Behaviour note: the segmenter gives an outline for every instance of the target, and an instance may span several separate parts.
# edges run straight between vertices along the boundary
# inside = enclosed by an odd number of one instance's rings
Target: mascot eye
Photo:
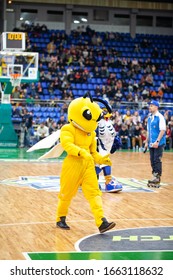
[[[102,118],[103,116],[103,114],[102,112],[97,120],[98,123]]]
[[[92,115],[89,109],[86,109],[83,113],[83,117],[88,120],[91,120],[92,119]]]

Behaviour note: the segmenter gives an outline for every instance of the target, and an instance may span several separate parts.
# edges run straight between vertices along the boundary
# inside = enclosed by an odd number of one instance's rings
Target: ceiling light
[[[80,19],[84,22],[85,22],[89,21],[85,18]]]

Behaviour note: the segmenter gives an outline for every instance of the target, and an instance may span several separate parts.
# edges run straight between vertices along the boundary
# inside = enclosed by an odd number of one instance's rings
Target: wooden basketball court
[[[0,260],[20,260],[25,259],[24,252],[75,252],[75,243],[80,239],[90,235],[99,233],[95,225],[88,203],[80,190],[73,200],[70,207],[67,222],[72,229],[68,231],[64,231],[55,227],[55,217],[57,202],[57,192],[41,190],[27,187],[22,188],[1,182],[6,179],[17,178],[21,176],[55,176],[60,175],[62,161],[52,161],[42,162],[27,160],[0,160]],[[114,230],[134,228],[157,227],[169,227],[173,226],[173,173],[172,169],[173,163],[173,153],[165,151],[163,157],[163,172],[162,181],[164,184],[158,189],[154,189],[153,192],[131,192],[109,193],[103,192],[102,198],[106,217],[111,221],[116,221],[116,227]],[[119,151],[111,156],[113,164],[112,169],[112,173],[115,177],[122,178],[133,178],[137,180],[151,179],[151,170],[149,158],[149,153],[129,152]],[[103,242],[103,252],[105,250]]]

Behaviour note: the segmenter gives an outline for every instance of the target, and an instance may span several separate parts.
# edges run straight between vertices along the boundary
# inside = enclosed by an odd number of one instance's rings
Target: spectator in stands
[[[120,89],[118,89],[114,96],[114,100],[119,103],[122,99],[123,95]],[[109,94],[109,96],[110,96],[110,95]]]
[[[141,116],[139,115],[139,111],[135,111],[132,117],[132,121],[134,125],[136,125],[140,123],[141,123]]]
[[[150,92],[148,88],[146,87],[145,87],[142,92],[142,94],[141,92],[143,100],[148,100],[150,95]]]
[[[47,32],[48,30],[47,26],[44,24],[41,26],[41,32]]]
[[[38,142],[39,141],[43,139],[49,135],[49,129],[45,124],[45,122],[41,122],[39,126],[38,125],[36,133],[37,137]]]
[[[145,85],[148,86],[152,86],[153,84],[153,75],[151,74],[147,74],[149,75],[146,75],[145,81]]]
[[[95,32],[95,30],[91,29],[89,25],[87,25],[86,29],[86,33],[89,37],[93,37],[92,36]]]
[[[171,128],[170,130],[169,125],[167,125],[166,128],[166,144],[165,148],[166,150],[170,150],[172,147],[172,143],[171,132]]]
[[[123,125],[122,123],[121,128],[119,131],[119,137],[121,138],[122,144],[122,149],[130,149],[130,144],[129,133],[126,125],[124,123]]]
[[[61,129],[62,126],[67,123],[67,122],[64,115],[61,115],[60,118],[57,123],[57,128],[60,129]]]
[[[39,94],[37,95],[42,95],[43,93],[43,89],[41,83],[42,82],[38,82],[36,86],[35,85],[36,92]],[[34,97],[33,94],[32,96]],[[33,86],[33,88],[34,88],[34,87]]]
[[[33,114],[32,112],[28,112],[24,107],[21,112],[22,121],[20,125],[20,147],[22,148],[26,146],[28,147],[31,146],[31,137],[33,134]]]
[[[58,127],[57,128],[57,123],[54,121],[52,121],[49,128],[49,135],[56,131]]]
[[[128,102],[133,102],[134,101],[134,97],[132,92],[129,92],[126,96],[127,103]]]
[[[165,81],[161,81],[160,85],[158,89],[158,90],[162,90],[164,92],[169,92],[169,86],[168,86],[166,81],[164,80]]]
[[[165,110],[164,114],[165,122],[166,120],[166,125],[168,125],[171,119],[171,111],[169,110]]]
[[[17,103],[13,103],[15,104],[12,103],[12,113],[13,118],[21,118],[21,107],[18,106]]]
[[[157,47],[155,47],[152,52],[151,55],[153,58],[158,58],[159,56],[159,52]]]
[[[144,129],[143,125],[142,127],[142,123],[140,124],[141,132],[142,146],[144,148],[147,137],[147,129]]]
[[[25,121],[26,120],[21,120],[23,121],[20,123],[20,129],[19,142],[20,146],[18,147],[23,148],[25,147],[26,132],[27,130],[26,126]]]
[[[52,32],[50,36],[50,41],[56,43],[56,41],[57,37],[55,32]]]
[[[164,58],[162,59],[167,58],[168,58],[169,54],[168,55],[168,50],[167,49],[163,49],[161,52],[161,56],[160,54],[161,58]]]
[[[135,44],[134,48],[134,52],[137,53],[141,52],[140,51],[140,46],[137,44]]]
[[[132,119],[130,119],[126,121],[126,125],[128,130],[129,135],[128,144],[128,149],[131,149],[132,147],[132,138],[134,134],[135,125],[134,124],[132,121]]]
[[[151,45],[150,41],[146,38],[144,38],[141,42],[140,46],[142,47],[140,48],[147,48]]]
[[[27,38],[26,41],[26,51],[28,52],[32,52],[32,44],[29,38]]]
[[[36,93],[36,84],[34,83],[30,83],[29,86],[28,91],[30,92],[30,96],[35,97]]]
[[[131,120],[132,116],[130,110],[128,110],[127,109],[126,114],[123,115],[123,121],[125,124],[127,120]]]
[[[173,148],[173,116],[171,116],[170,121],[168,123],[169,127],[171,131],[171,141],[172,145],[171,148]]]
[[[44,77],[46,81],[51,81],[52,80],[52,76],[50,71],[48,71],[48,72],[44,74]]]
[[[26,118],[26,130],[27,128],[26,133],[26,146],[30,147],[30,145],[31,147],[33,143],[32,140],[31,140],[34,135],[33,120],[33,112],[31,111],[29,111]]]
[[[118,110],[116,110],[116,111],[112,113],[112,117],[114,125],[115,123],[119,123],[121,126],[122,122],[122,116]]]
[[[14,88],[12,92],[12,98],[15,99],[19,99],[20,97],[20,88],[21,87],[18,86],[14,87]]]
[[[51,41],[47,44],[47,50],[48,54],[52,54],[55,53],[56,49],[56,46],[53,40]]]
[[[133,132],[132,141],[132,145],[133,151],[137,150],[138,152],[138,148],[140,152],[142,149],[142,143],[141,130],[139,124],[137,124],[136,123],[135,128]]]

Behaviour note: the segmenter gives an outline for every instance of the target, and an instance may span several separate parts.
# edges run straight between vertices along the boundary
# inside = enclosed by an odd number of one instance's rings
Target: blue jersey
[[[149,145],[157,141],[158,137],[159,134],[161,130],[167,131],[166,130],[166,122],[164,116],[159,112],[158,112],[154,115],[151,114],[148,118],[147,127],[149,143],[148,143]],[[166,132],[161,139],[159,143],[159,146],[166,144]]]

